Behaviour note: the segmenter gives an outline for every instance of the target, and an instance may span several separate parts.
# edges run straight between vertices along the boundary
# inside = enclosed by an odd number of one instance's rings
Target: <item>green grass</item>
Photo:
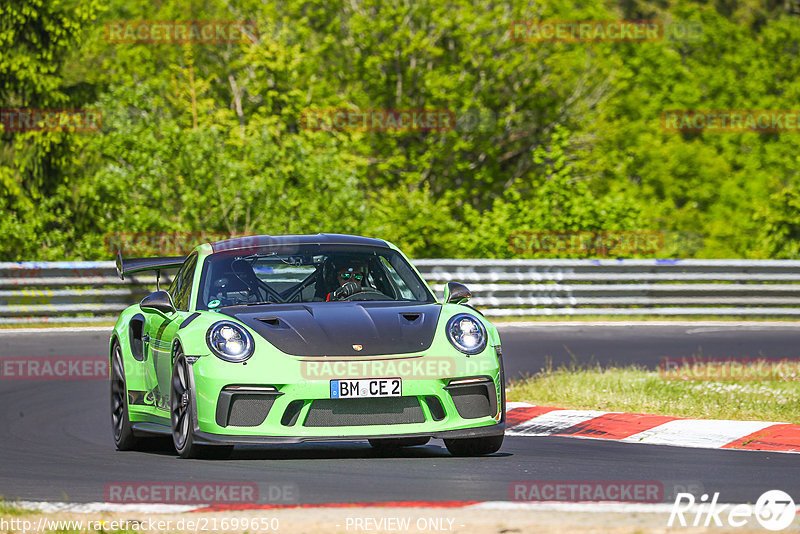
[[[800,423],[800,381],[771,380],[767,381],[711,381],[667,380],[661,377],[658,371],[649,371],[641,367],[631,366],[601,369],[597,367],[579,367],[573,366],[544,370],[540,373],[511,383],[507,396],[508,401],[522,401],[539,405],[573,409],[587,409],[663,415],[692,418],[750,420]]]
[[[25,509],[18,506],[15,502],[7,500],[0,495],[0,515],[7,516],[18,516],[30,514],[35,513],[34,511]]]

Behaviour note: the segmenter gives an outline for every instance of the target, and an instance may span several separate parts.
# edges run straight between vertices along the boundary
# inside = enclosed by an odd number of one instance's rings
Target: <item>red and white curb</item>
[[[526,403],[508,402],[507,407],[507,436],[554,436],[612,440],[633,443],[667,445],[685,447],[800,453],[800,425],[775,422],[683,419],[674,417],[588,410],[572,410],[532,405]]]

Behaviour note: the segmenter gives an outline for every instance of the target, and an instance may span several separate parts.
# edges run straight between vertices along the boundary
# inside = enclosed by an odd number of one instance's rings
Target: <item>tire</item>
[[[452,455],[462,457],[481,456],[496,453],[501,447],[504,439],[504,435],[492,436],[475,438],[455,439],[444,439],[445,446]]]
[[[190,383],[188,366],[182,352],[178,350],[173,368],[170,396],[170,414],[173,446],[180,458],[203,458],[224,459],[230,456],[233,450],[233,446],[206,446],[195,443],[194,432],[194,423],[196,416],[194,412],[193,391]]]
[[[421,437],[417,438],[389,438],[369,439],[368,441],[373,448],[380,450],[395,450],[407,447],[421,446],[427,444],[431,438],[428,437]]]
[[[122,353],[119,343],[115,341],[112,350],[110,377],[110,400],[112,431],[112,435],[117,449],[121,451],[136,450],[141,446],[141,440],[134,435],[128,412],[128,398]]]

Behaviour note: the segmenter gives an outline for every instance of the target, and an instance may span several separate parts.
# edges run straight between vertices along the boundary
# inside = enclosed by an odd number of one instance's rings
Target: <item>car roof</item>
[[[311,235],[259,235],[233,238],[210,243],[213,253],[224,251],[248,248],[257,248],[274,246],[279,247],[315,244],[342,245],[361,245],[391,248],[389,244],[383,240],[359,236],[340,234],[319,233]]]

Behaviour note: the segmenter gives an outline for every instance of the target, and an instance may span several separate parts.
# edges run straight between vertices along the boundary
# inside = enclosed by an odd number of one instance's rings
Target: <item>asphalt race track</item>
[[[754,502],[765,490],[781,489],[792,494],[800,494],[800,456],[794,454],[686,448],[552,437],[507,437],[500,453],[484,458],[451,458],[440,441],[393,455],[373,451],[364,441],[257,448],[237,448],[230,460],[213,461],[181,460],[167,449],[155,447],[149,452],[116,452],[111,439],[107,380],[47,381],[0,380],[0,496],[25,500],[84,502],[103,501],[105,484],[118,482],[233,481],[256,482],[262,501],[268,499],[283,503],[473,500],[508,500],[511,482],[530,480],[635,480],[699,486],[707,492],[720,492],[719,502]],[[689,357],[701,351],[706,356],[769,357],[796,357],[800,339],[800,328],[793,326],[558,326],[501,326],[507,376],[539,370],[549,355],[556,364],[576,358],[579,362],[640,363],[654,368],[662,357]],[[107,354],[108,331],[92,330],[77,332],[22,333],[0,331],[0,357],[101,356]]]

